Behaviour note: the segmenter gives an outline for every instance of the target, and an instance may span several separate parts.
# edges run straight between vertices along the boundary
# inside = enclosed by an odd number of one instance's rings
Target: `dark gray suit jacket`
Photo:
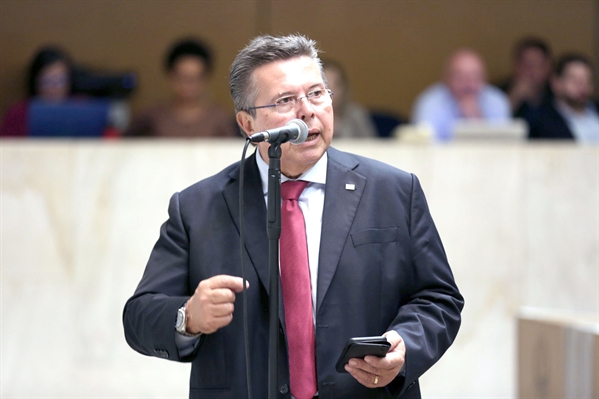
[[[436,362],[452,343],[459,329],[463,299],[457,288],[419,182],[415,176],[379,162],[329,148],[319,264],[315,326],[318,386],[321,399],[372,398],[421,398],[417,379]],[[241,298],[238,294],[232,323],[212,334],[203,336],[193,355],[181,359],[175,341],[175,322],[177,310],[192,294],[200,281],[219,274],[240,275],[239,218],[239,164],[235,163],[216,175],[201,181],[172,196],[169,207],[169,219],[163,225],[139,286],[125,306],[123,317],[126,339],[130,346],[143,354],[191,362],[190,398],[246,398],[246,379]],[[266,233],[266,210],[258,168],[252,155],[248,160],[245,172],[245,198],[246,238],[244,256],[250,288],[247,292],[253,399],[267,399],[268,331],[268,239]],[[335,363],[347,339],[351,337],[380,335],[391,329],[397,331],[407,344],[405,370],[386,388],[370,389],[362,386],[346,373],[340,374],[335,371]],[[284,323],[280,325],[279,375],[280,398],[290,399],[288,367]],[[355,184],[355,190],[346,190],[346,183]]]

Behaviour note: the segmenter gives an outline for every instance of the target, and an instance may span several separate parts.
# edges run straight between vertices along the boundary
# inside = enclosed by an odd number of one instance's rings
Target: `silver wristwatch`
[[[186,304],[180,308],[178,309],[175,327],[176,331],[181,334],[185,336],[192,337],[197,337],[201,335],[202,335],[202,333],[194,334],[188,333],[186,330],[187,319],[186,312]]]

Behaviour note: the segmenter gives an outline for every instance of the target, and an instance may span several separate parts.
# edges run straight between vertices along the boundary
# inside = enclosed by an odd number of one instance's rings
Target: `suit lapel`
[[[266,209],[262,189],[262,185],[258,168],[256,167],[255,153],[246,159],[245,164],[244,200],[245,224],[245,249],[257,274],[267,293],[269,289],[268,256],[268,238],[266,232]],[[229,175],[233,182],[226,187],[223,191],[224,198],[234,223],[238,231],[240,230],[239,221],[239,168],[235,168]]]
[[[319,258],[317,297],[316,311],[318,312],[336,271],[345,244],[355,217],[356,211],[366,184],[366,178],[352,170],[359,164],[358,160],[330,147],[328,154],[327,178],[325,192],[325,201],[323,213],[321,240]]]
[[[366,182],[366,178],[352,170],[358,165],[358,161],[330,147],[328,151],[327,183],[326,182],[319,261],[316,311],[318,311],[333,278],[350,231]],[[245,178],[245,248],[263,287],[269,294],[268,241],[266,230],[266,207],[262,191],[262,185],[255,159],[256,153],[246,159]],[[239,169],[235,168],[230,175],[232,182],[223,191],[223,196],[237,230],[239,231]],[[284,328],[284,315],[281,295],[279,295],[279,317]]]

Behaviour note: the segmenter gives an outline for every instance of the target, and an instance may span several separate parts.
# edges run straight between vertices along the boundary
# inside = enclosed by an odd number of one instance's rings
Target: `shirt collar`
[[[325,185],[326,183],[326,175],[328,160],[327,151],[323,155],[314,166],[300,176],[297,180],[309,181],[309,183],[313,183]],[[260,174],[264,194],[268,193],[268,172],[269,166],[262,158],[257,148],[256,151],[256,161]],[[291,179],[281,174],[281,183]]]
[[[588,117],[592,115],[595,111],[593,103],[590,101],[587,102],[585,109],[582,113],[576,112],[568,105],[563,101],[556,99],[555,101],[556,107],[563,116],[567,118],[574,119],[584,117]]]

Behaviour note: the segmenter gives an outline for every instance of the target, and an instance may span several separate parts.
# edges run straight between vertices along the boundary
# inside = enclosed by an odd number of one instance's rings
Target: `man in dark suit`
[[[303,213],[308,263],[302,266],[307,277],[309,340],[297,342],[295,326],[297,315],[288,313],[290,292],[297,287],[285,283],[283,232],[281,237],[281,280],[283,299],[280,316],[278,381],[280,398],[420,398],[418,378],[440,358],[454,340],[460,325],[463,300],[456,285],[417,177],[381,163],[330,148],[333,132],[332,92],[328,91],[314,42],[299,35],[281,37],[262,36],[255,39],[239,53],[231,67],[231,93],[235,103],[238,123],[248,135],[284,125],[292,119],[302,119],[309,127],[309,137],[300,145],[281,144],[282,187],[300,180],[308,183],[297,201]],[[125,306],[123,317],[126,340],[137,352],[191,363],[190,398],[247,398],[243,323],[236,295],[243,287],[239,266],[241,255],[248,266],[247,277],[250,371],[253,398],[267,398],[268,328],[268,240],[266,230],[266,210],[268,143],[259,143],[257,152],[248,158],[245,173],[245,224],[248,233],[242,255],[239,248],[239,163],[172,196],[169,207],[169,220],[163,225],[140,284]],[[347,340],[352,337],[384,335],[392,346],[385,358],[352,359],[345,367],[346,373],[338,373],[334,366]],[[297,347],[303,356],[301,367],[297,362]]]
[[[498,85],[509,97],[513,118],[524,118],[529,125],[533,122],[540,107],[553,99],[553,93],[550,86],[549,81],[552,70],[552,52],[550,46],[544,39],[536,37],[524,37],[515,44],[512,61],[512,76]]]
[[[592,102],[593,88],[593,69],[590,61],[584,54],[565,54],[558,60],[554,73],[551,79],[551,83],[555,98],[541,107],[535,120],[531,124],[529,134],[530,139],[573,140],[584,143],[599,143],[599,108]]]

